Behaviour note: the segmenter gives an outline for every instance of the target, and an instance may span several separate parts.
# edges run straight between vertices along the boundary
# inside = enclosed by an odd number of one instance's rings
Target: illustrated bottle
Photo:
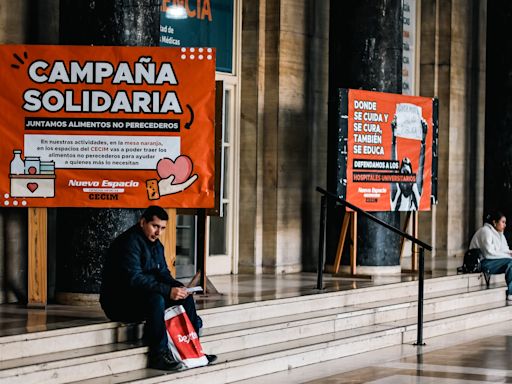
[[[14,175],[20,175],[24,174],[24,168],[25,168],[23,159],[21,157],[22,150],[14,150],[13,153],[14,153],[14,157],[11,162],[10,165],[10,173]]]

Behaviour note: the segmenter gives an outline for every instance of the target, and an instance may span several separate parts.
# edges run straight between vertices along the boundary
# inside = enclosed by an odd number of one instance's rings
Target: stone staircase
[[[218,362],[210,366],[170,373],[145,368],[147,363],[147,347],[140,343],[141,324],[105,323],[0,337],[0,383],[68,383],[73,382],[93,384],[116,383],[228,383],[387,347],[416,341],[417,325],[417,282],[405,282],[358,289],[212,308],[199,311],[206,326],[201,340],[205,352],[219,355]],[[506,306],[504,276],[494,276],[489,290],[476,274],[425,279],[424,323],[423,339],[512,319],[512,306]]]

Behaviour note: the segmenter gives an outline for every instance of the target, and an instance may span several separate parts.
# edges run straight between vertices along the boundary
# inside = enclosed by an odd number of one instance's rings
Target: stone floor
[[[394,361],[349,372],[339,377],[332,377],[311,381],[311,383],[367,383],[384,384],[391,383],[395,384],[408,383],[483,383],[512,382],[511,362],[512,358],[512,337],[509,331],[507,335],[495,335],[474,341],[436,350],[431,352],[424,353]]]
[[[487,383],[512,383],[512,325],[501,323],[488,328],[475,329],[445,336],[429,339],[427,345],[420,347],[405,344],[320,364],[308,366],[240,382],[238,384],[288,383],[337,384],[373,383],[378,384],[401,384],[418,383],[422,384]],[[210,277],[211,282],[221,294],[196,295],[198,308],[206,308],[319,293],[316,288],[317,276],[314,272],[273,276],[231,275]],[[34,308],[13,304],[2,304],[0,308],[0,336],[39,331],[108,321],[98,306],[77,306],[49,305],[45,308]],[[328,274],[324,274],[324,291],[348,290],[417,279],[416,274],[405,273],[395,276],[383,276],[371,278],[332,277]],[[456,258],[438,259],[428,257],[426,261],[427,278],[455,274],[461,260]],[[403,269],[408,268],[409,259],[404,259]]]
[[[361,383],[382,384],[443,384],[512,383],[512,328],[510,323],[500,323],[487,328],[479,328],[430,339],[425,346],[421,347],[406,344],[357,355],[347,358],[315,365],[307,366],[236,383],[238,384],[288,383],[331,384],[357,384]]]
[[[429,339],[425,346],[418,347],[410,344],[386,348],[337,360],[290,370],[239,382],[237,384],[297,383],[320,384],[356,384],[360,383],[383,384],[451,384],[462,383],[466,384],[487,383],[512,383],[512,323],[498,323],[491,327],[474,329]],[[383,284],[414,279],[415,275],[403,274],[401,276],[381,277],[371,280],[351,280],[326,278],[325,284],[327,289],[355,289],[372,284]],[[443,259],[426,259],[426,269],[431,272],[425,278],[454,274],[461,261],[456,258]],[[291,294],[291,287],[308,292],[307,288],[308,284],[300,284],[291,276],[287,276],[291,281],[285,288],[276,281],[274,290],[276,294],[286,295]],[[250,286],[257,286],[255,281],[243,283],[244,277],[238,277],[241,281],[240,286],[251,292]],[[261,286],[269,286],[264,281]],[[228,279],[224,276],[221,281]]]
[[[281,275],[232,275],[212,276],[210,280],[220,294],[196,295],[197,308],[208,308],[280,298],[294,297],[320,293],[316,288],[318,276],[314,273],[298,273]],[[44,308],[28,308],[24,305],[10,304],[1,304],[0,309],[0,336],[40,331],[108,321],[103,314],[99,305],[81,306],[72,306],[51,304]],[[333,277],[329,274],[324,274],[323,281],[323,292],[348,290],[413,280],[417,278],[417,273],[402,273],[401,275],[385,276],[378,276],[371,278]],[[445,259],[426,257],[425,263],[426,279],[438,276],[444,276],[456,273],[456,267],[462,263],[461,259],[453,257]],[[402,265],[404,270],[410,268],[410,258],[404,258]]]

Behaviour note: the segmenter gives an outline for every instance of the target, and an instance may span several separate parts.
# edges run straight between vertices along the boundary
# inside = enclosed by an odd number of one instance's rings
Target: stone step
[[[418,352],[424,354],[453,346],[478,341],[501,333],[506,335],[510,328],[510,320],[486,326],[468,329],[436,337],[429,337],[424,346],[419,349],[411,343],[393,346],[347,357],[305,366],[290,370],[281,371],[273,374],[265,375],[234,382],[233,384],[258,384],[279,383],[296,384],[308,382],[322,382],[329,383],[340,382],[339,377],[346,377],[344,374],[352,371],[367,368],[370,361],[372,366],[386,367],[390,365],[396,365],[398,360],[417,357]],[[431,377],[431,382],[440,382]],[[331,376],[337,376],[338,380],[333,380]],[[470,384],[466,380],[464,384]]]
[[[53,384],[66,383],[87,378],[106,376],[127,371],[143,369],[147,366],[147,347],[138,342],[132,343],[123,343],[118,343],[78,349],[19,359],[4,361],[0,363],[0,382],[5,382],[11,384],[38,384],[49,383]]]
[[[345,307],[340,313],[308,312],[313,315],[306,318],[295,315],[284,316],[275,321],[276,317],[265,319],[274,323],[263,324],[261,319],[258,326],[253,322],[241,322],[238,329],[213,328],[201,339],[206,352],[220,354],[218,364],[170,375],[188,380],[189,376],[205,375],[213,380],[225,375],[232,381],[245,379],[244,372],[248,371],[255,376],[272,372],[274,368],[281,369],[288,363],[297,363],[311,364],[315,362],[314,354],[336,357],[352,347],[351,354],[387,346],[393,339],[395,344],[414,339],[416,330],[416,297],[408,300],[395,298],[373,305],[367,302],[359,306]],[[0,363],[0,379],[10,383],[61,383],[98,377],[107,382],[123,377],[127,371],[140,371],[151,376],[153,380],[162,380],[161,373],[155,377],[155,371],[145,369],[147,348],[138,343],[117,343],[94,347],[82,348],[25,358],[8,360]],[[453,331],[462,325],[471,326],[471,319],[476,317],[476,325],[512,319],[512,307],[505,307],[504,287],[482,290],[471,287],[450,292],[430,291],[425,302],[425,317],[424,336],[428,337]],[[280,362],[266,359],[266,355],[271,355]],[[265,369],[255,369],[261,361]],[[309,296],[310,302],[314,301],[315,296]],[[299,357],[288,356],[288,352]],[[352,291],[355,296],[359,291]]]
[[[157,375],[156,371],[148,369],[123,373],[100,378],[78,381],[79,384],[101,384],[138,383],[143,384],[166,383],[189,383],[202,384],[229,383],[299,367],[345,357],[395,345],[415,341],[416,324],[401,325],[395,324],[365,327],[280,343],[229,353],[219,356],[219,363],[209,366],[173,373]],[[512,308],[494,303],[491,305],[481,306],[478,311],[463,313],[459,310],[457,315],[448,316],[443,319],[427,320],[424,325],[425,336],[446,334],[452,332],[463,324],[470,327],[493,324],[512,319]],[[470,318],[478,318],[478,322],[471,322]]]
[[[449,322],[445,321],[446,318],[433,314],[425,317],[425,321],[423,329],[423,336],[425,340],[432,337],[454,333],[464,330],[486,326],[504,321],[508,321],[512,319],[512,306],[507,304],[489,303],[490,304],[475,306],[472,313],[460,310],[455,310],[451,312],[452,316]],[[403,336],[403,343],[411,343],[416,340],[417,330],[417,323],[407,324]]]
[[[298,315],[293,315],[278,319],[274,318],[261,321],[239,323],[236,327],[232,326],[218,327],[206,330],[202,340],[203,348],[209,353],[220,354],[245,348],[252,348],[272,343],[280,342],[350,329],[387,323],[403,319],[417,318],[417,301],[401,301],[391,300],[382,302],[380,305],[352,306],[341,309],[331,309],[319,312],[311,312]],[[503,305],[505,296],[504,287],[457,294],[453,291],[442,296],[430,298],[424,301],[424,316],[432,315],[439,313],[494,303]]]
[[[235,305],[227,307],[220,307],[201,310],[201,315],[205,323],[210,327],[216,327],[222,325],[237,324],[241,322],[254,321],[275,317],[277,318],[294,314],[302,313],[306,307],[310,311],[319,311],[331,308],[341,308],[349,306],[378,302],[392,298],[417,297],[418,291],[418,281],[407,281],[399,283],[388,284],[383,286],[376,286],[336,292],[324,293],[284,299],[279,299]],[[425,296],[441,292],[481,287],[482,282],[478,274],[466,274],[426,279],[424,287]]]
[[[52,383],[57,384],[93,378],[99,378],[100,382],[107,381],[105,376],[112,380],[116,377],[123,377],[122,373],[139,370],[147,372],[153,370],[145,369],[147,348],[140,346],[120,343],[76,350],[31,358],[21,359],[25,361],[11,361],[12,365],[8,364],[0,367],[0,380],[13,384],[19,384]],[[394,344],[401,343],[401,334],[398,327],[387,330],[377,327],[364,327],[358,330],[343,331],[336,334],[305,338],[284,343],[278,343],[262,347],[242,350],[219,356],[219,363],[211,366],[169,374],[171,380],[193,375],[216,372],[234,368],[244,370],[247,365],[257,365],[258,361],[266,362],[268,354],[277,359],[286,357],[288,353],[307,352],[323,350],[327,346],[338,346],[359,342],[351,346],[351,352],[363,350],[359,343],[364,342],[371,349],[382,347],[382,337],[388,334],[394,334]],[[158,383],[162,379],[160,375],[164,372],[160,372],[159,376],[154,376]],[[345,350],[344,355],[349,354]]]
[[[389,308],[394,310],[394,316],[403,317],[405,312],[416,312],[417,281],[346,291],[316,294],[307,296],[236,305],[209,309],[204,309],[199,311],[206,325],[203,340],[207,341],[211,335],[227,332],[234,332],[246,328],[257,328],[282,322],[284,317],[293,321],[305,320],[316,317],[320,314],[324,316],[336,316],[337,329],[363,324],[368,325],[385,320],[384,316],[393,316],[393,310],[376,309],[380,307],[386,308],[393,304],[401,304],[402,308]],[[2,360],[14,359],[61,351],[127,341],[136,340],[142,336],[142,326],[138,324],[125,324],[113,322],[103,323],[0,337],[0,355]],[[425,287],[425,297],[429,299],[440,299],[425,302],[425,314],[430,310],[430,306],[441,306],[442,296],[460,294],[460,299],[453,303],[447,302],[443,304],[449,308],[455,305],[466,305],[465,293],[475,290],[480,290],[480,286],[476,284],[477,275],[460,275],[426,280]],[[228,344],[220,342],[212,337],[212,350],[221,353]],[[498,295],[493,298],[500,301],[499,294],[484,290],[478,295]],[[376,320],[371,320],[372,315]]]
[[[115,322],[105,322],[98,324],[27,333],[0,337],[0,362],[11,359],[15,359],[75,349],[136,340],[142,337],[142,324],[127,324]]]

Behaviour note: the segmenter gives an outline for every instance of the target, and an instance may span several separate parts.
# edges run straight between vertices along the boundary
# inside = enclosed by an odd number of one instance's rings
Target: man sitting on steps
[[[168,218],[167,212],[163,208],[156,206],[150,206],[145,211],[138,222],[115,239],[108,251],[104,266],[100,298],[100,303],[107,317],[113,321],[134,322],[145,320],[144,337],[149,346],[149,367],[164,370],[179,370],[183,365],[175,360],[167,345],[167,335],[164,318],[165,309],[174,305],[183,305],[188,316],[198,335],[202,324],[201,318],[197,315],[193,296],[189,294],[183,284],[172,277],[168,268],[164,255],[164,248],[158,238],[165,228]],[[210,364],[218,358],[214,355],[206,355]]]

